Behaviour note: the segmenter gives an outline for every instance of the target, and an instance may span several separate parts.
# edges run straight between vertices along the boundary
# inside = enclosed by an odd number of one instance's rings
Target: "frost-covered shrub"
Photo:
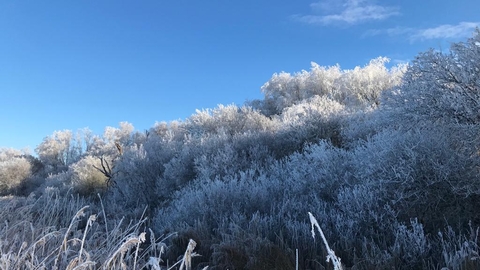
[[[232,136],[241,133],[254,131],[256,132],[271,129],[272,125],[271,121],[265,116],[248,106],[238,107],[234,105],[223,106],[225,105],[220,105],[216,108],[211,110],[197,110],[196,113],[189,117],[186,122],[185,127],[191,134],[196,135],[210,134],[225,133]]]
[[[295,105],[289,107],[284,110],[281,115],[280,118],[283,123],[293,123],[297,121],[301,121],[306,118],[315,117],[321,117],[326,118],[333,117],[345,110],[345,106],[341,104],[336,101],[324,96],[315,95],[313,97],[306,99],[299,103]]]
[[[410,226],[403,224],[398,224],[395,230],[395,240],[394,244],[390,248],[391,252],[396,258],[401,260],[401,262],[404,266],[415,267],[422,267],[422,259],[428,256],[431,251],[431,246],[430,241],[427,237],[422,224],[416,219],[412,219],[410,222]],[[427,265],[423,265],[424,268]]]
[[[148,145],[152,144],[154,145],[159,143],[172,142],[174,141],[179,142],[183,140],[188,133],[184,123],[180,121],[172,121],[168,123],[166,122],[159,122],[155,123],[153,127],[148,131],[149,137],[148,135],[147,139],[144,144],[148,150]],[[155,135],[156,137],[151,136]]]
[[[71,190],[71,183],[73,171],[72,170],[68,170],[66,171],[60,172],[56,174],[50,174],[45,178],[45,182],[43,184],[39,189],[39,193],[42,194],[47,190],[50,189],[57,189],[58,193],[64,194]]]
[[[166,231],[179,231],[180,235],[187,234],[201,244],[199,251],[206,255],[211,253],[210,248],[215,245],[222,245],[222,234],[229,233],[230,226],[242,226],[250,220],[251,215],[257,212],[261,215],[269,210],[270,206],[266,202],[269,198],[266,190],[256,186],[256,185],[248,180],[252,175],[250,172],[242,176],[236,177],[228,177],[221,180],[199,181],[183,189],[176,194],[174,200],[168,208],[160,209],[155,219],[155,227],[162,233]],[[232,215],[239,216],[243,216],[244,224],[235,224],[233,221],[229,220]],[[237,253],[243,253],[246,247],[242,248],[242,252],[238,252],[239,245],[232,245],[229,251]],[[218,259],[226,253],[221,254],[218,246],[216,257]],[[242,259],[237,256],[236,260]],[[234,227],[230,228],[235,231]],[[210,257],[206,257],[207,261]]]
[[[349,113],[348,116],[343,118],[343,123],[340,135],[343,147],[350,149],[354,149],[355,147],[360,146],[376,134],[390,128],[392,120],[389,114],[381,110],[381,108],[377,109],[368,108]]]
[[[20,152],[13,149],[0,149],[0,194],[5,194],[11,192],[15,189],[19,188],[21,184],[31,176],[32,172],[32,165],[26,155]]]
[[[118,128],[107,126],[104,131],[102,138],[103,144],[101,144],[97,147],[95,155],[98,156],[105,155],[114,156],[123,151],[123,150],[118,148],[124,148],[133,144],[134,134],[134,127],[131,123],[125,122],[120,122]]]
[[[289,220],[288,215],[299,215],[299,213],[273,213],[282,207],[279,194],[282,189],[277,189],[270,186],[273,190],[268,190],[265,183],[255,183],[246,180],[249,175],[233,179],[216,180],[186,188],[177,194],[176,198],[169,208],[160,210],[155,219],[155,227],[162,232],[169,231],[178,231],[181,238],[185,235],[192,237],[202,245],[199,249],[209,264],[213,263],[215,266],[228,265],[243,268],[256,264],[262,258],[256,255],[266,251],[261,247],[269,246],[274,247],[281,246],[292,240],[289,233],[282,227],[282,219]],[[278,252],[284,255],[286,261],[293,262],[292,253],[277,248]],[[284,235],[286,239],[280,239],[275,235]],[[303,208],[298,208],[298,203],[296,210],[301,212]],[[269,256],[268,260],[275,259]]]
[[[201,154],[201,147],[198,140],[192,138],[188,138],[183,143],[183,144],[170,160],[166,163],[164,165],[165,170],[162,177],[156,182],[157,186],[157,195],[160,198],[168,198],[173,192],[182,187],[197,176],[195,168],[195,158]]]
[[[291,141],[296,147],[295,151],[300,150],[297,146],[302,146],[308,143],[315,143],[321,140],[328,140],[337,145],[341,145],[341,132],[343,124],[343,118],[347,113],[345,107],[339,103],[326,97],[318,96],[314,96],[284,110],[282,114],[278,118],[281,127],[277,132],[278,136]],[[292,143],[284,142],[283,145],[287,146]]]
[[[438,232],[438,239],[440,243],[441,253],[440,257],[441,265],[449,269],[478,269],[480,266],[480,256],[479,227],[475,228],[470,224],[468,231],[464,235],[463,232],[458,233],[454,231],[452,227],[450,226]]]
[[[371,183],[360,183],[353,185],[346,185],[341,188],[338,193],[330,214],[336,234],[337,240],[343,250],[348,250],[352,253],[359,252],[363,253],[365,250],[353,250],[352,247],[363,245],[365,235],[375,236],[385,242],[388,241],[396,219],[396,212],[391,208],[389,200],[383,196],[381,189],[376,187]],[[374,241],[378,245],[381,241]],[[359,257],[363,254],[357,254]],[[385,249],[386,245],[381,248]]]
[[[114,184],[107,195],[110,199],[118,201],[129,209],[148,205],[154,208],[160,203],[162,199],[157,192],[157,185],[165,184],[163,180],[165,169],[165,165],[172,160],[180,149],[183,143],[166,139],[153,132],[148,137],[142,145],[133,145],[125,150],[122,156],[115,161],[114,178]],[[178,170],[183,170],[183,168],[178,168]]]
[[[283,161],[273,162],[267,167],[243,170],[213,179],[198,178],[175,194],[171,203],[158,211],[155,220],[155,226],[160,232],[171,231],[179,231],[180,235],[193,236],[204,245],[203,254],[211,254],[210,261],[225,264],[230,252],[241,254],[247,258],[242,267],[248,267],[257,263],[262,259],[254,255],[262,250],[261,246],[270,247],[278,254],[289,254],[288,263],[293,261],[293,244],[305,250],[306,255],[301,265],[308,265],[308,261],[317,256],[313,252],[315,245],[308,236],[308,227],[305,213],[310,209],[316,209],[322,206],[323,201],[333,201],[335,192],[342,186],[341,161],[343,152],[324,142],[319,145],[311,147],[309,152],[304,154],[298,153]],[[321,221],[331,225],[330,217],[326,213]],[[227,239],[233,239],[243,236],[245,240],[234,243]],[[211,245],[216,247],[214,254],[210,249]],[[303,226],[306,230],[301,230],[299,226]]]
[[[352,166],[355,166],[355,178],[364,183],[374,182],[379,189],[383,192],[383,196],[391,200],[395,208],[400,210],[399,215],[407,220],[412,217],[417,217],[424,222],[426,227],[430,229],[450,220],[468,222],[468,219],[478,218],[473,209],[472,203],[466,203],[478,196],[480,182],[476,173],[480,160],[477,151],[479,144],[474,131],[478,129],[470,126],[450,125],[452,126],[427,126],[413,130],[385,131],[374,136],[362,146],[357,147],[354,152]],[[458,216],[462,212],[462,219]]]
[[[408,68],[402,84],[392,91],[388,91],[383,103],[395,114],[395,121],[402,119],[404,124],[410,123],[414,126],[418,121],[447,122],[470,124],[478,124],[480,120],[480,80],[478,75],[480,70],[480,31],[478,28],[473,36],[465,42],[454,43],[451,47],[449,54],[433,50],[421,53],[417,57]]]
[[[249,132],[230,136],[224,133],[202,139],[202,153],[195,158],[195,163],[196,177],[199,179],[214,179],[237,174],[240,172],[250,170],[259,170],[268,164],[270,164],[274,161],[274,157],[268,145],[265,143],[268,139],[268,133],[255,133]]]
[[[85,156],[80,160],[69,167],[72,171],[72,185],[77,193],[87,196],[96,195],[97,193],[101,193],[106,190],[107,186],[107,178],[98,168],[102,168],[101,161],[99,158],[91,156]]]
[[[174,126],[159,122],[149,133],[143,144],[139,146],[125,147],[123,155],[115,163],[115,182],[116,186],[112,188],[112,196],[132,206],[141,205],[148,205],[152,208],[166,203],[174,192],[180,189],[190,182],[197,178],[214,178],[231,172],[236,174],[238,170],[249,168],[252,160],[263,160],[263,164],[270,161],[272,155],[267,147],[261,143],[268,141],[265,134],[271,134],[263,124],[257,125],[256,118],[266,120],[264,116],[247,108],[238,109],[234,105],[227,107],[221,107],[212,114],[205,114],[199,113],[193,116],[185,123],[176,122]],[[238,115],[238,123],[244,123],[244,126],[235,131],[224,128],[223,124],[228,125],[228,119],[235,119]],[[230,128],[238,128],[235,123]],[[137,196],[141,193],[147,196]]]
[[[302,90],[305,90],[305,82],[308,75],[308,71],[302,71],[293,75],[293,76],[289,73],[283,72],[274,74],[270,80],[262,86],[262,91],[265,95],[263,104],[264,106],[263,110],[266,115],[280,114],[283,109],[290,106],[303,99]]]
[[[305,212],[314,211],[326,234],[345,265],[369,268],[387,265],[398,267],[433,265],[439,263],[437,250],[430,247],[439,243],[429,238],[442,224],[438,217],[445,218],[449,221],[460,220],[453,212],[445,211],[456,205],[465,205],[470,199],[463,198],[457,189],[445,188],[446,181],[452,181],[460,171],[454,161],[466,162],[470,156],[457,140],[466,134],[465,129],[446,133],[444,127],[425,127],[410,131],[387,131],[381,132],[350,150],[339,149],[324,141],[307,146],[301,151],[294,153],[279,161],[272,161],[255,169],[243,169],[230,165],[235,172],[221,171],[221,165],[231,158],[237,163],[240,154],[235,151],[235,140],[220,144],[220,151],[196,160],[199,177],[177,191],[169,204],[158,211],[155,220],[155,226],[160,232],[179,231],[180,239],[193,237],[201,243],[201,251],[206,257],[205,263],[222,267],[252,267],[263,260],[255,255],[265,249],[286,256],[285,266],[292,262],[294,248],[302,250],[301,265],[309,267],[309,262],[322,255],[320,248],[308,238]],[[460,210],[465,214],[462,221],[476,217],[472,208]],[[408,226],[402,225],[418,217],[417,221]],[[454,182],[460,186],[468,182]],[[472,165],[469,170],[473,172],[476,165]],[[451,202],[446,203],[444,198],[450,198]],[[213,165],[209,172],[208,163]],[[446,174],[451,178],[442,178]]]
[[[410,129],[430,123],[443,124],[478,124],[480,120],[479,110],[480,90],[480,81],[478,76],[480,69],[479,61],[480,57],[480,33],[478,28],[473,36],[465,42],[454,43],[448,53],[431,50],[419,54],[406,70],[401,83],[393,83],[391,88],[386,91],[381,91],[380,106],[376,111],[367,114],[361,113],[349,121],[351,125],[343,131],[347,141],[354,142],[359,139],[365,140],[369,136],[380,130],[397,128]],[[346,79],[345,84],[353,83],[356,79],[352,78]],[[389,79],[399,78],[394,76]]]

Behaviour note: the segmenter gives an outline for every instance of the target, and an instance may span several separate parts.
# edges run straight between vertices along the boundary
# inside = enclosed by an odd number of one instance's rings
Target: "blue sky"
[[[383,1],[363,0],[285,1],[257,0],[161,1],[157,0],[127,1],[0,1],[0,147],[29,148],[33,150],[43,139],[55,130],[89,128],[100,135],[106,126],[117,126],[120,121],[129,121],[138,130],[148,129],[157,121],[184,120],[198,109],[215,107],[219,104],[242,104],[247,100],[263,98],[259,88],[277,71],[294,72],[310,68],[311,60],[326,67],[338,63],[345,69],[366,65],[370,59],[380,56],[390,57],[393,63],[411,60],[417,53],[431,48],[447,50],[451,42],[465,40],[480,23],[480,0],[435,1],[431,0],[415,1],[407,0]]]

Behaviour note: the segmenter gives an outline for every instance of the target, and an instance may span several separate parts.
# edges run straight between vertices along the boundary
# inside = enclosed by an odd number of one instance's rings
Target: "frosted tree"
[[[134,133],[134,128],[132,124],[127,122],[120,122],[118,128],[107,126],[104,131],[103,136],[93,136],[91,139],[89,150],[86,154],[87,155],[81,162],[77,163],[74,167],[77,184],[82,183],[84,190],[91,190],[103,186],[111,186],[116,182],[114,177],[117,173],[116,165],[125,152],[130,150],[135,151],[136,147],[135,142],[141,143],[145,140],[144,136]],[[104,181],[98,180],[103,179]]]
[[[81,159],[85,152],[91,152],[96,142],[91,130],[87,128],[83,128],[74,133],[70,130],[55,131],[52,135],[45,137],[43,141],[39,144],[35,150],[41,162],[50,167],[53,172],[66,169],[66,167]]]
[[[106,127],[103,135],[104,140],[109,148],[113,149],[114,153],[116,151],[122,152],[122,148],[132,143],[132,135],[134,130],[134,126],[130,123],[126,122],[119,122],[119,128]]]
[[[401,108],[399,114],[415,119],[428,119],[434,121],[464,123],[479,123],[480,119],[480,30],[477,29],[473,36],[465,42],[453,43],[449,53],[432,50],[419,54],[412,63],[405,75],[402,86],[386,95],[387,105],[393,110]]]
[[[386,65],[390,60],[385,57],[379,57],[370,61],[369,64],[362,68],[360,67],[356,67],[352,70],[345,71],[339,84],[341,89],[339,92],[349,105],[371,106],[375,107],[379,105],[382,92],[400,84],[406,65],[398,65],[389,70]]]
[[[399,85],[407,65],[397,65],[389,69],[385,66],[390,60],[385,57],[379,57],[372,60],[365,67],[357,67],[352,70],[341,70],[339,65],[328,67],[322,67],[312,61],[310,71],[303,70],[294,74],[283,72],[279,73],[275,73],[269,81],[263,85],[261,89],[264,94],[264,101],[260,102],[251,102],[252,106],[261,107],[265,114],[269,115],[282,113],[284,109],[299,103],[314,96],[320,96],[329,98],[343,104],[354,108],[375,107],[379,106],[381,93],[386,90]]]
[[[280,73],[275,73],[270,80],[261,87],[261,89],[264,94],[264,104],[267,114],[277,114],[281,112],[286,106],[291,105],[293,100],[290,99],[291,85],[292,77],[290,73],[282,72]]]
[[[83,128],[79,130],[78,130],[76,134],[76,138],[77,146],[81,151],[83,153],[88,152],[91,150],[93,143],[93,131],[88,128]]]
[[[117,156],[121,152],[123,152],[124,148],[132,144],[133,140],[133,135],[134,127],[131,123],[125,122],[119,122],[119,128],[108,126],[104,129],[104,132],[102,136],[97,136],[99,135],[92,136],[89,148],[88,154],[99,157],[104,156]]]
[[[62,131],[56,131],[50,136],[45,137],[42,143],[38,145],[35,150],[38,155],[40,159],[44,164],[52,166],[55,171],[61,167],[66,166],[70,164],[74,161],[70,149],[73,137],[72,131],[68,130],[64,130]]]
[[[342,93],[340,88],[336,85],[337,81],[342,77],[342,71],[339,65],[328,67],[321,66],[316,63],[312,62],[311,65],[311,69],[309,73],[308,81],[306,85],[307,86],[305,99],[311,97],[315,95],[324,96],[336,100],[344,100],[344,93]]]

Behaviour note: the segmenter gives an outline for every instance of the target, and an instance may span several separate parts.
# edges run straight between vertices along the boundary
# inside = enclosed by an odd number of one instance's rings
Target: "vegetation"
[[[399,65],[388,68],[388,58],[376,58],[365,66],[349,70],[312,64],[310,71],[275,74],[262,88],[264,99],[249,101],[242,106],[230,105],[199,111],[184,121],[157,123],[147,132],[136,132],[130,123],[121,123],[119,128],[107,127],[102,137],[87,131],[56,131],[36,148],[36,156],[11,149],[0,150],[0,245],[0,269],[174,269],[181,267],[200,269],[262,269],[364,269],[480,269],[479,243],[480,216],[480,33],[478,29],[471,39],[453,45],[449,53],[430,51],[421,54],[408,65]],[[311,238],[314,226],[323,238],[320,242]]]

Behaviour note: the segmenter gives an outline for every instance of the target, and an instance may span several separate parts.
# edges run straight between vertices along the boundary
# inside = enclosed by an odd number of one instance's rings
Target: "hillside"
[[[229,105],[198,111],[183,121],[157,123],[149,130],[138,132],[131,123],[121,122],[118,128],[107,127],[103,135],[96,135],[87,130],[55,132],[38,145],[35,156],[13,149],[0,149],[0,241],[0,269],[125,269],[167,269],[180,259],[192,238],[196,243],[195,252],[201,255],[192,259],[195,269],[295,269],[297,249],[299,269],[333,269],[322,241],[312,239],[308,211],[316,217],[330,245],[346,269],[479,269],[480,182],[480,30],[475,35],[467,41],[453,44],[448,54],[432,50],[420,54],[408,65],[389,65],[388,59],[380,57],[352,70],[343,70],[338,66],[324,67],[312,62],[311,68],[292,74],[283,72],[274,74],[262,87],[264,99],[248,101],[242,106]]]

